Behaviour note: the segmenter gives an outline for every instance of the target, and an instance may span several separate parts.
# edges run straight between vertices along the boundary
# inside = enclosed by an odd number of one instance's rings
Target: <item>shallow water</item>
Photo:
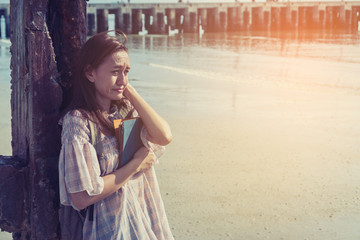
[[[360,84],[358,78],[360,71],[359,65],[360,61],[360,33],[319,33],[313,32],[301,33],[280,33],[255,32],[244,34],[205,34],[201,39],[196,35],[187,35],[170,38],[154,36],[150,37],[131,37],[129,43],[131,60],[134,67],[130,76],[135,80],[134,84],[142,88],[162,89],[161,95],[171,95],[171,101],[166,104],[178,104],[196,107],[205,110],[215,104],[222,104],[221,107],[230,111],[236,110],[238,103],[238,93],[245,86],[266,85],[312,89],[321,89],[321,91],[345,91],[350,94],[359,94]],[[157,101],[154,95],[152,100]]]

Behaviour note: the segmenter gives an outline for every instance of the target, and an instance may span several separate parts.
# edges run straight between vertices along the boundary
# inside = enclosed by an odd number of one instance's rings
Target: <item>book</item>
[[[114,120],[114,126],[120,154],[119,157],[119,167],[121,167],[128,163],[133,157],[136,151],[143,146],[144,146],[140,137],[141,130],[143,126],[143,122],[142,122],[141,118],[133,118],[131,119],[118,119]]]

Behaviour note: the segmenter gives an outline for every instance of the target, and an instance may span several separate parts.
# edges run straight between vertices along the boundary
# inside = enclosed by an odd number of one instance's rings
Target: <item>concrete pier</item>
[[[178,29],[180,33],[198,33],[200,24],[204,32],[229,32],[253,30],[294,30],[317,29],[342,29],[358,31],[360,23],[360,1],[322,2],[294,2],[290,1],[278,2],[244,2],[236,1],[232,3],[191,3],[178,2],[176,3],[157,3],[139,4],[129,3],[107,4],[87,4],[87,15],[88,35],[92,35],[109,29],[108,16],[112,13],[115,17],[115,28],[120,29],[128,34],[137,34],[144,29],[150,34],[167,34],[170,26],[170,30]],[[9,14],[10,8],[9,4],[0,4],[0,16],[5,19],[6,31],[6,36],[0,36],[9,38],[10,34],[9,21]]]

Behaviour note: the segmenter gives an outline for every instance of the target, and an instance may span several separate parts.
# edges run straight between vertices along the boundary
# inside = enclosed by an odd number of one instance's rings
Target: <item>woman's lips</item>
[[[118,89],[112,89],[115,91],[119,93],[122,93],[124,90],[124,88],[120,88]]]

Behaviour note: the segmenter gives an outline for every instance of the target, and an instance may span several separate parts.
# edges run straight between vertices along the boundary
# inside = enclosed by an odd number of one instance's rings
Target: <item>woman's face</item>
[[[128,83],[128,73],[130,69],[130,65],[128,53],[124,51],[119,51],[113,53],[106,57],[100,65],[96,68],[85,73],[89,81],[94,83],[96,91],[96,99],[98,103],[104,110],[109,111],[110,107],[111,101],[116,100],[120,100],[123,96],[123,92],[125,88]]]

